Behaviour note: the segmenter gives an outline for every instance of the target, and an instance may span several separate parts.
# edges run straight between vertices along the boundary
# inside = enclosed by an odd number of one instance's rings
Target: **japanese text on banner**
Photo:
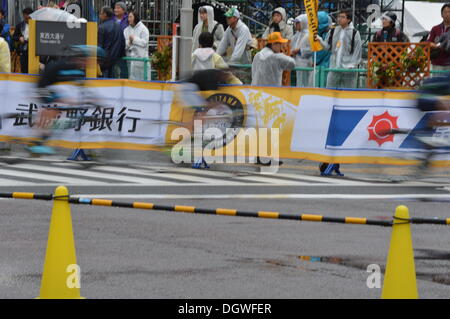
[[[317,14],[318,10],[318,0],[304,0],[304,2],[308,19],[309,37],[310,42],[311,46],[311,50],[314,52],[321,51],[323,48],[321,44],[318,40],[315,41],[316,38],[318,34],[318,18]]]

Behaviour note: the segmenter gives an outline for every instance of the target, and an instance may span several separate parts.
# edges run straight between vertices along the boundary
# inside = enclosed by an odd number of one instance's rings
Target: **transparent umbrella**
[[[88,21],[87,20],[83,18],[78,18],[74,15],[69,13],[66,11],[58,9],[46,7],[38,10],[32,13],[30,16],[33,20],[42,21],[47,21],[68,22],[66,21],[75,22],[79,22],[83,23]]]

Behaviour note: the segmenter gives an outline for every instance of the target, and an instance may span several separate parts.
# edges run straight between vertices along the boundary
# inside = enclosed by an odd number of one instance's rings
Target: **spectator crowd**
[[[283,72],[299,68],[311,68],[315,66],[345,70],[358,69],[361,65],[362,59],[363,43],[359,31],[355,28],[351,11],[345,10],[338,12],[335,27],[330,16],[324,11],[318,11],[318,32],[316,40],[321,44],[322,50],[314,53],[311,48],[307,14],[298,15],[290,24],[285,8],[278,7],[272,12],[269,25],[261,37],[260,42],[264,43],[264,47],[258,51],[258,41],[243,21],[241,13],[234,7],[225,13],[227,28],[215,20],[213,7],[205,5],[198,9],[198,23],[193,30],[192,61],[192,70],[219,69],[227,70],[237,65],[251,65],[251,72],[239,79],[230,75],[229,82],[233,84],[248,83],[265,86],[280,86],[282,82]],[[148,74],[144,75],[143,59],[149,58],[149,30],[142,21],[137,11],[128,10],[125,2],[117,1],[113,7],[104,6],[99,12],[98,44],[106,53],[106,58],[100,69],[100,76],[108,78],[118,77],[137,80],[150,79],[150,68],[147,68]],[[28,74],[28,56],[29,22],[33,9],[24,8],[22,21],[15,26],[13,34],[6,20],[5,12],[0,9],[0,72],[10,72],[17,69],[14,64],[20,65],[20,72]],[[450,3],[442,5],[441,13],[443,21],[431,29],[427,40],[431,47],[431,62],[433,70],[450,71]],[[408,37],[397,27],[398,21],[395,13],[387,12],[382,15],[382,28],[373,35],[371,42],[409,42]],[[327,87],[340,88],[357,88],[357,72],[339,72],[329,71],[327,78]],[[297,87],[309,87],[314,85],[312,71],[296,70]],[[48,7],[64,9],[70,1],[48,2]]]

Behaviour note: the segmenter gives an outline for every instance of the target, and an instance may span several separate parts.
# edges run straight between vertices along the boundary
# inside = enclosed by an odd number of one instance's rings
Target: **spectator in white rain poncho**
[[[212,34],[214,39],[214,43],[213,47],[216,51],[224,35],[224,29],[223,25],[214,20],[214,11],[213,7],[209,6],[204,6],[199,8],[198,13],[198,23],[195,27],[193,33],[193,40],[192,53],[199,47],[199,38],[201,33],[208,32]]]
[[[287,43],[288,39],[283,39],[280,32],[270,33],[267,39],[268,43],[266,47],[256,54],[252,66],[252,85],[257,86],[282,86],[282,75],[284,70],[291,70],[295,68],[295,60],[291,57],[287,56],[281,52],[283,43]]]
[[[231,57],[226,61],[230,64],[247,64],[251,63],[251,50],[253,42],[249,28],[240,20],[240,14],[238,10],[232,7],[225,15],[227,19],[227,23],[229,26],[226,30],[223,38],[216,52],[223,57],[226,55],[228,49],[230,48],[232,51]]]
[[[149,58],[149,32],[148,28],[144,25],[139,16],[137,12],[131,11],[128,15],[129,26],[124,30],[124,35],[126,43],[126,56],[134,58]],[[130,67],[129,78],[133,80],[144,80],[144,62],[138,61],[130,61]],[[150,80],[150,70],[149,63],[147,63],[148,67],[147,72],[147,80]]]
[[[293,36],[293,31],[292,26],[287,24],[287,16],[286,11],[283,7],[278,7],[273,11],[271,19],[269,23],[269,27],[265,31],[262,37],[263,39],[267,39],[268,35],[274,32],[280,32],[283,38],[288,39],[286,40],[291,40]]]
[[[321,42],[323,47],[331,51],[330,68],[335,69],[357,69],[361,61],[362,51],[362,43],[360,35],[353,25],[350,11],[341,11],[338,16],[338,26],[330,31],[324,41],[320,36],[318,38]],[[327,79],[327,88],[357,88],[357,73],[353,72],[329,72]]]
[[[302,50],[301,46],[303,39],[309,39],[308,23],[307,14],[303,14],[297,17],[294,20],[296,32],[292,40],[292,47],[291,56],[295,59],[296,67],[311,67],[312,63],[311,58],[307,58],[304,56],[302,56]],[[297,71],[296,74],[298,87],[305,87],[309,85],[309,79],[310,71]]]

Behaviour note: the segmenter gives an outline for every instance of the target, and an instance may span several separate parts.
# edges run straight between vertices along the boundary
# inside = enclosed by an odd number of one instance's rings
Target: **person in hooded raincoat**
[[[320,51],[312,52],[309,37],[309,32],[307,23],[307,17],[302,17],[301,20],[306,20],[301,22],[305,29],[306,27],[305,36],[301,38],[297,55],[298,59],[298,66],[307,67],[314,67],[314,54],[316,54],[315,62],[317,66],[328,68],[331,55],[331,51],[325,48]],[[332,20],[327,13],[323,11],[318,11],[318,35],[321,37],[326,37],[332,24]],[[297,75],[300,80],[300,86],[307,86],[311,87],[315,86],[313,72],[305,71],[299,71]]]
[[[326,38],[329,32],[332,25],[332,20],[328,13],[324,11],[319,11],[318,14],[318,35],[323,38]],[[316,57],[316,66],[321,66],[325,68],[329,68],[330,63],[331,51],[324,48],[323,50],[319,51],[316,52],[317,56]]]
[[[147,27],[143,24],[138,13],[134,11],[130,11],[128,14],[128,18],[129,26],[124,30],[124,34],[126,45],[126,53],[127,57],[142,58],[149,58],[149,31]],[[144,80],[144,67],[143,62],[137,61],[131,61],[130,66],[129,79],[136,80]],[[148,67],[147,80],[150,80],[150,63],[147,63]]]
[[[339,25],[328,33],[325,42],[319,35],[318,38],[324,48],[331,51],[330,64],[330,68],[343,69],[357,69],[361,62],[362,54],[362,42],[360,34],[354,27],[352,20],[352,15],[351,11],[345,10],[338,13],[338,23]],[[358,74],[354,72],[329,72],[327,78],[327,88],[357,88],[357,78]]]
[[[296,67],[311,67],[312,65],[311,58],[305,58],[305,56],[302,57],[301,46],[302,41],[304,38],[308,39],[309,32],[308,29],[308,20],[306,14],[302,14],[295,18],[294,22],[296,30],[296,32],[292,39],[291,44],[292,49],[291,56],[295,59]],[[303,87],[308,86],[309,71],[296,71],[297,85],[299,87]]]
[[[213,37],[211,33],[207,32],[202,32],[198,38],[199,46],[192,54],[192,67],[193,71],[203,70],[210,69],[225,69],[229,67],[225,62],[222,57],[215,52],[213,48]]]
[[[295,68],[295,60],[291,57],[287,56],[281,52],[282,44],[288,42],[288,39],[283,39],[280,32],[270,33],[267,39],[268,43],[267,46],[255,55],[252,65],[252,86],[282,86],[282,76],[284,70],[291,70]]]
[[[209,6],[204,6],[199,8],[198,13],[198,19],[199,23],[195,27],[193,33],[193,40],[192,53],[199,47],[199,38],[200,34],[204,32],[208,32],[212,34],[214,38],[214,44],[213,48],[217,49],[224,35],[224,29],[223,25],[218,22],[214,20],[214,11],[213,7]]]
[[[199,46],[201,47],[195,50],[192,55],[192,68],[194,72],[196,71],[212,69],[228,69],[228,65],[223,59],[223,58],[214,51],[213,46],[214,40],[212,34],[208,32],[202,32],[199,37]],[[227,84],[241,85],[242,83],[239,79],[234,76],[231,72],[227,72],[229,75],[227,79]]]
[[[274,32],[280,32],[284,39],[291,40],[294,34],[292,26],[287,24],[287,16],[286,11],[283,7],[278,7],[272,12],[272,16],[270,21],[269,26],[265,31],[261,39],[267,39],[268,35]]]

